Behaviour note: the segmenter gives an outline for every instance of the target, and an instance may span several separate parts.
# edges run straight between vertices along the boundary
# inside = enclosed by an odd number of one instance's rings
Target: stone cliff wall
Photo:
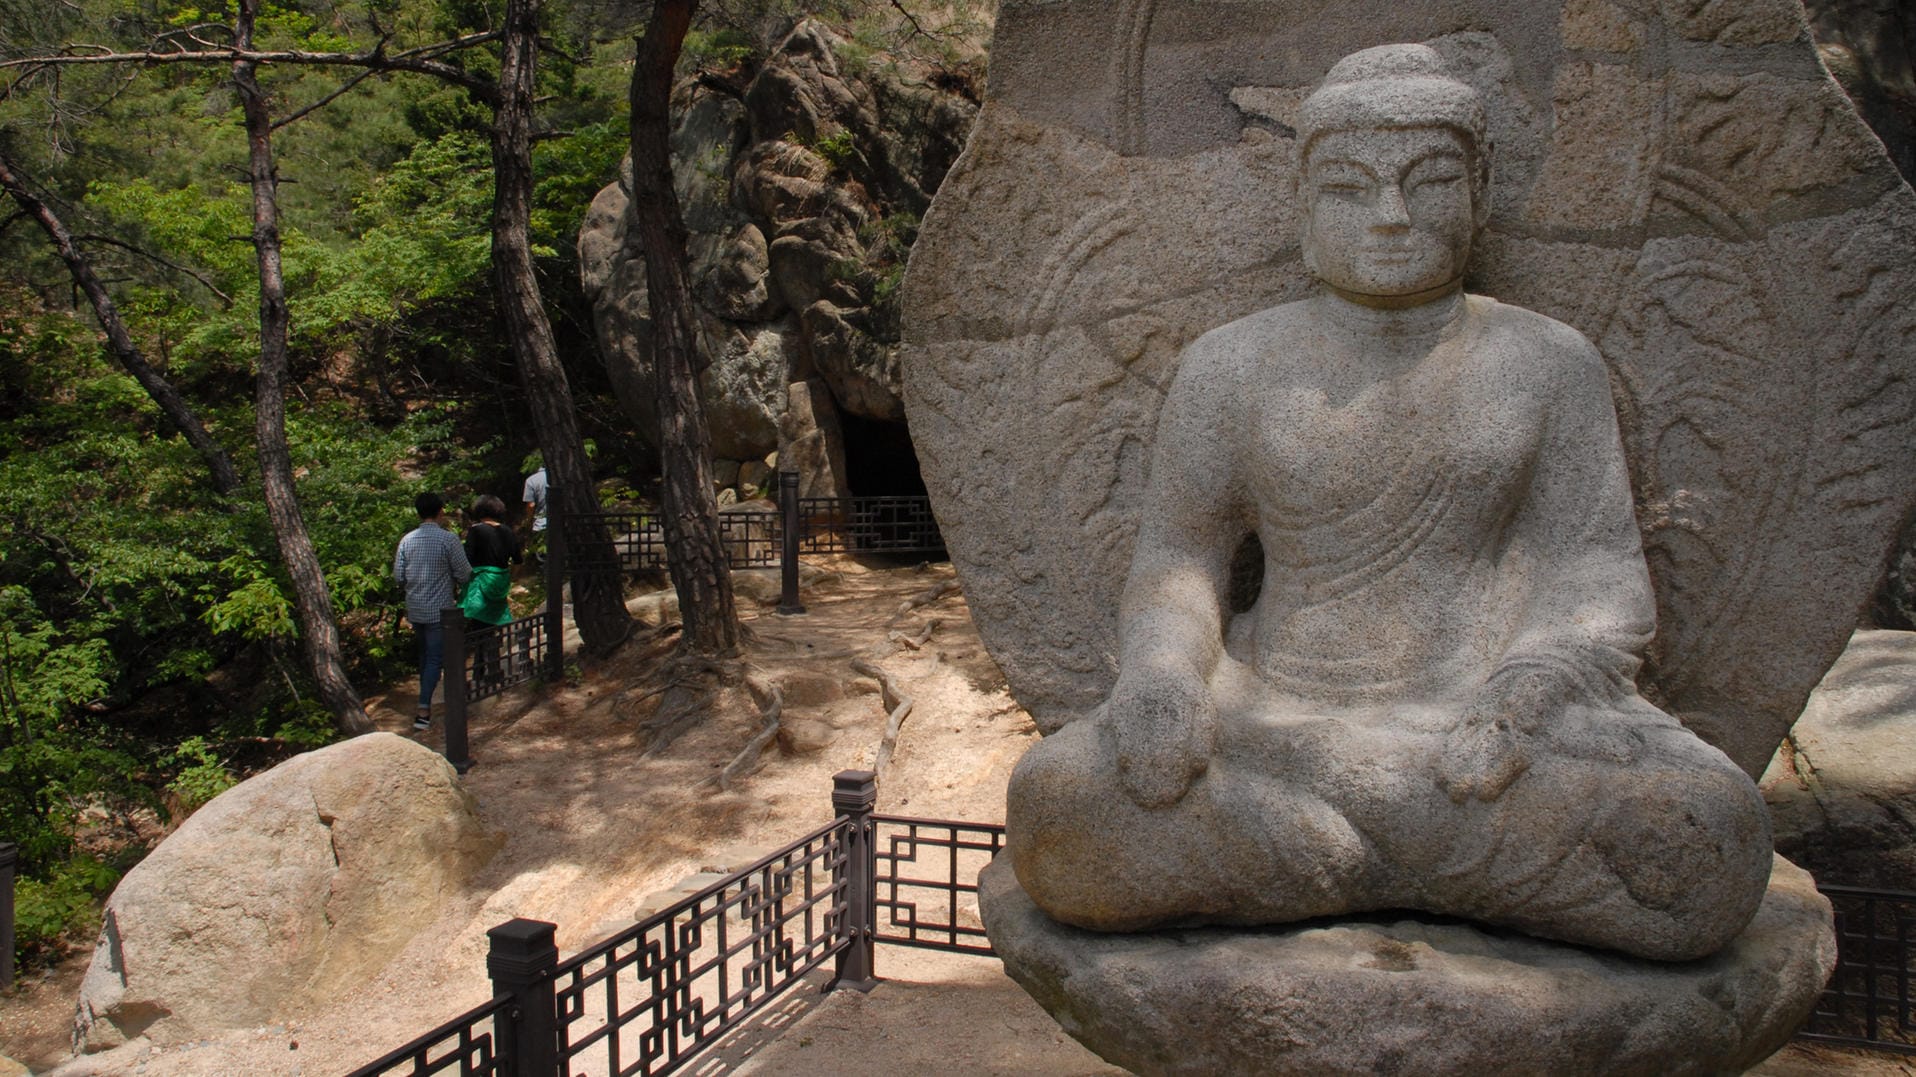
[[[704,397],[720,474],[735,478],[740,498],[754,496],[765,469],[749,466],[777,450],[801,470],[805,494],[846,493],[842,416],[882,424],[904,423],[894,294],[920,217],[964,143],[977,108],[982,50],[957,48],[954,62],[903,61],[871,54],[822,22],[807,19],[792,27],[761,64],[687,80],[675,96],[674,176],[688,230],[690,271],[700,318]],[[594,307],[600,350],[621,405],[648,444],[657,445],[648,305],[641,253],[626,229],[630,160],[618,180],[598,194],[579,236],[583,283]]]

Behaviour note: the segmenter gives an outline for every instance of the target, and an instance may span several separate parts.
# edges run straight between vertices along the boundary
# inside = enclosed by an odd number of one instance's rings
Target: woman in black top
[[[521,543],[513,530],[504,523],[504,502],[490,494],[477,497],[468,512],[473,521],[465,537],[465,552],[474,572],[460,605],[468,621],[487,626],[503,626],[513,620],[509,603],[511,566],[521,561]],[[499,679],[499,632],[492,632],[477,643],[475,653],[475,678],[482,683]]]

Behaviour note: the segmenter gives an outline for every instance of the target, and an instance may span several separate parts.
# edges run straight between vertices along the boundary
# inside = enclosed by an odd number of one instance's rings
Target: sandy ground
[[[1038,734],[984,651],[958,592],[900,615],[901,603],[952,577],[950,567],[876,569],[843,559],[805,596],[807,615],[785,619],[762,607],[745,611],[754,638],[747,655],[753,673],[784,688],[786,743],[765,753],[763,768],[720,792],[708,781],[751,738],[759,723],[743,687],[720,698],[710,719],[648,759],[639,727],[651,704],[633,690],[641,646],[584,670],[577,682],[540,695],[523,689],[477,706],[473,721],[474,770],[465,778],[489,823],[507,832],[507,844],[457,901],[422,913],[419,931],[383,972],[321,1011],[212,1040],[154,1045],[144,1041],[57,1067],[62,1075],[338,1075],[491,996],[485,975],[486,929],[517,915],[555,922],[562,955],[578,951],[632,921],[647,898],[698,872],[733,869],[829,820],[832,773],[871,767],[887,721],[876,683],[849,668],[855,658],[873,659],[915,702],[880,790],[879,811],[937,818],[998,822],[1010,768]],[[685,1072],[703,1075],[829,1071],[847,1077],[929,1074],[1082,1075],[1122,1073],[1075,1044],[990,959],[885,946],[877,954],[878,988],[821,994],[822,975],[792,989]],[[26,1061],[40,1074],[60,1060],[83,957],[0,1002],[0,1051]],[[1899,1058],[1793,1047],[1757,1071],[1770,1077],[1839,1073],[1886,1077],[1916,1074]],[[370,702],[382,728],[410,733],[407,685]],[[930,639],[918,651],[890,637],[918,638],[931,625]]]

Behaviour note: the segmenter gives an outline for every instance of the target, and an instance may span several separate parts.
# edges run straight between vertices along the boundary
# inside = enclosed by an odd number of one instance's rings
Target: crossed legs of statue
[[[1201,923],[1255,925],[1371,911],[1414,909],[1515,928],[1531,934],[1663,960],[1684,960],[1714,952],[1742,929],[1767,886],[1772,853],[1767,814],[1752,784],[1729,760],[1645,702],[1632,699],[1614,709],[1572,705],[1529,740],[1529,768],[1495,799],[1453,802],[1434,776],[1447,729],[1441,716],[1278,717],[1221,710],[1220,745],[1208,769],[1176,804],[1155,810],[1138,807],[1119,784],[1114,741],[1099,712],[1052,735],[1028,752],[1012,779],[1008,808],[1009,851],[1026,892],[1055,920],[1098,930],[1122,931]]]

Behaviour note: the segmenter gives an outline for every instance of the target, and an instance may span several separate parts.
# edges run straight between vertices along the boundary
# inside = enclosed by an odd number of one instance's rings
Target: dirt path
[[[1011,766],[1038,735],[979,642],[960,593],[900,613],[901,604],[952,578],[950,566],[879,570],[842,560],[805,598],[808,615],[782,619],[764,608],[748,612],[753,675],[780,683],[785,694],[785,743],[766,752],[762,769],[721,792],[702,788],[758,730],[757,712],[742,686],[717,699],[711,718],[648,760],[637,725],[655,701],[638,698],[640,646],[584,671],[578,682],[538,696],[524,689],[477,707],[471,737],[477,765],[466,780],[489,823],[507,832],[507,845],[458,900],[420,914],[429,921],[382,973],[318,1013],[212,1040],[154,1048],[143,1043],[68,1063],[59,1074],[334,1076],[489,998],[484,930],[516,915],[556,922],[561,953],[571,953],[632,922],[645,898],[703,870],[730,870],[830,819],[830,777],[840,769],[872,767],[887,719],[875,682],[852,671],[853,658],[873,659],[915,701],[880,792],[880,812],[998,822]],[[821,1070],[856,1077],[948,1073],[1067,1076],[1120,1074],[1071,1040],[990,959],[881,946],[877,971],[885,981],[868,995],[797,988],[693,1068],[699,1074],[778,1074]],[[0,1016],[0,1052],[12,1051],[40,1072],[59,1057],[83,959],[4,1003]],[[1906,1077],[1913,1072],[1896,1059],[1793,1048],[1759,1071],[1774,1077],[1840,1072],[1877,1077]],[[382,728],[409,733],[409,708],[374,707]],[[932,632],[919,650],[891,639],[893,632],[915,639]],[[411,694],[400,685],[388,695],[404,704]]]
[[[754,638],[747,656],[755,674],[784,685],[789,752],[769,749],[762,769],[722,792],[700,787],[758,731],[757,712],[743,686],[725,692],[709,719],[648,760],[637,725],[651,703],[626,687],[639,679],[634,646],[607,663],[587,667],[578,683],[538,697],[523,689],[477,707],[471,749],[478,764],[465,779],[489,823],[508,832],[507,845],[458,900],[420,914],[430,920],[382,973],[324,1010],[281,1025],[159,1050],[140,1045],[69,1064],[63,1073],[222,1074],[337,1074],[490,997],[485,974],[486,929],[517,915],[556,922],[561,952],[571,953],[631,922],[644,898],[700,871],[736,867],[830,819],[831,774],[872,765],[887,718],[876,683],[851,671],[853,658],[871,658],[916,700],[880,793],[880,811],[996,821],[1010,768],[1037,734],[978,640],[959,592],[899,615],[902,603],[953,577],[949,565],[876,570],[844,559],[828,565],[832,575],[806,593],[807,616],[783,619],[765,608],[747,613]],[[375,706],[381,728],[409,733],[404,710]],[[920,650],[887,639],[893,631],[915,638],[932,631]],[[388,695],[404,703],[409,693],[400,685]]]

